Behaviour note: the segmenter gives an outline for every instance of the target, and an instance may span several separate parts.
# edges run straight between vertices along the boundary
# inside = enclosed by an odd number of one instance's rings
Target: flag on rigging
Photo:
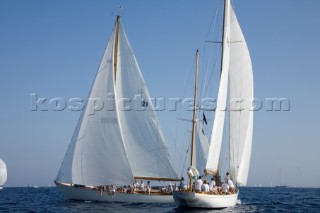
[[[207,126],[207,122],[204,112],[203,114],[203,124],[204,122]]]

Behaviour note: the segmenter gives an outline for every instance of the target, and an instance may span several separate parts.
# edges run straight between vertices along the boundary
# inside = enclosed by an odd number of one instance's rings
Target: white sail
[[[213,128],[211,136],[207,162],[206,169],[212,172],[216,172],[218,169],[219,159],[224,128],[226,107],[228,88],[229,63],[230,53],[230,1],[226,1],[225,10],[225,19],[223,41],[223,46],[222,65],[220,82],[217,101],[217,107],[215,112],[215,116]]]
[[[230,111],[230,171],[234,176],[237,182],[242,185],[246,185],[250,161],[252,140],[253,124],[253,112],[250,104],[253,99],[253,79],[251,59],[248,48],[235,14],[231,7],[231,18],[230,35],[231,39],[230,58],[229,81]]]
[[[116,81],[117,100],[119,109],[119,115],[121,128],[128,158],[134,177],[147,178],[179,179],[174,169],[170,158],[168,149],[165,143],[164,137],[160,128],[158,119],[152,103],[137,61],[123,29],[120,23],[119,32],[119,42],[118,63]]]
[[[119,124],[119,120],[115,104],[115,100],[111,98],[115,95],[115,87],[114,80],[113,61],[115,38],[115,33],[116,29],[114,28],[92,87],[86,106],[77,126],[60,169],[57,180],[63,182],[87,185],[107,185],[112,184],[121,185],[133,182],[133,177],[130,165],[127,158]]]
[[[152,104],[144,81],[132,49],[122,28],[118,17],[117,22],[109,41],[90,93],[86,106],[80,118],[57,177],[57,181],[85,185],[123,185],[132,183],[135,178],[166,179],[179,179],[173,168],[167,147],[165,143],[164,138],[159,126],[159,123]],[[133,103],[138,102],[140,108],[134,107],[128,111],[125,104],[129,102]],[[145,100],[134,99],[136,95],[141,95]]]
[[[198,171],[202,174],[205,168],[207,160],[207,155],[209,146],[209,142],[205,133],[202,126],[201,122],[198,121],[196,125],[195,136],[195,161],[196,159],[195,165]]]
[[[4,185],[6,183],[7,179],[7,170],[6,165],[2,159],[0,159],[0,187]]]

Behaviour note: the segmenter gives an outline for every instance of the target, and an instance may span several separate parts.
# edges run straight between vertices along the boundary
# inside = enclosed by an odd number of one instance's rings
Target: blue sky
[[[30,93],[37,93],[39,97],[51,98],[58,97],[66,99],[77,97],[86,98],[98,67],[108,39],[115,21],[115,16],[111,13],[116,13],[119,5],[123,6],[123,25],[137,58],[151,95],[155,97],[181,97],[185,91],[194,57],[195,50],[200,47],[200,56],[215,9],[220,2],[216,0],[182,1],[148,1],[144,0],[130,1],[106,1],[72,0],[68,1],[0,0],[0,7],[0,157],[8,164],[8,186],[45,185],[51,184],[57,173],[79,116],[79,112],[66,110],[58,112],[50,111],[30,111]],[[252,157],[248,185],[275,185],[280,183],[280,169],[282,176],[282,182],[294,186],[319,187],[320,167],[319,94],[320,89],[319,58],[320,41],[319,14],[320,1],[316,0],[284,0],[280,1],[234,0],[233,4],[248,44],[253,62],[254,71],[255,97],[262,99],[276,97],[285,97],[290,99],[291,107],[289,112],[278,112],[261,110],[255,113],[254,133]],[[173,143],[176,138],[177,112],[163,111],[158,114],[166,137],[169,143]]]

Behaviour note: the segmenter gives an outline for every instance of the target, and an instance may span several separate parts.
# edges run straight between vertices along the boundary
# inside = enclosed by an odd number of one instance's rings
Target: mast
[[[225,0],[224,5],[224,10],[223,29],[223,40],[221,65],[221,71],[222,73],[222,69],[224,58],[223,56],[224,52],[225,45],[230,45],[230,41],[227,34],[226,30],[228,26],[226,25],[229,24],[230,26],[230,16],[228,13],[228,12],[230,9],[230,0]],[[230,136],[231,138],[230,131],[230,109],[225,113],[229,113],[229,123],[228,121],[229,129],[229,133],[228,135],[229,137],[227,141],[227,151],[228,151],[227,155],[229,159],[228,160],[229,163],[227,168],[233,177],[232,178],[234,181],[235,179],[235,171],[230,171],[231,167],[230,158],[231,160],[230,142]],[[218,173],[221,166],[221,162],[219,162],[218,171]],[[228,15],[229,16],[228,19],[228,24],[226,16]],[[237,188],[237,181],[235,184]],[[230,86],[229,84],[228,88]],[[230,37],[230,34],[229,35]]]
[[[194,165],[194,153],[195,139],[195,135],[196,117],[196,106],[197,100],[196,102],[197,94],[197,90],[198,72],[198,49],[196,52],[196,68],[195,77],[194,94],[194,102],[193,107],[194,105],[193,114],[193,118],[192,133],[191,150],[191,159],[190,164],[192,168]],[[192,191],[192,177],[190,177],[190,191]]]
[[[224,10],[223,17],[222,32],[222,46],[221,61],[221,66],[220,75],[221,77],[223,63],[224,57],[223,59],[224,51],[224,47],[226,32],[225,33],[226,26],[225,28],[226,22],[226,20],[227,8],[228,10],[227,5],[228,7],[227,2],[230,0],[225,0],[224,3]]]
[[[116,30],[114,51],[114,78],[116,82],[117,61],[118,51],[118,45],[119,29],[120,21],[120,17],[118,14],[116,21]]]

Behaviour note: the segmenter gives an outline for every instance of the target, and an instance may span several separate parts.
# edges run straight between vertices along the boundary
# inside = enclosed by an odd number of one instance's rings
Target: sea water
[[[73,201],[65,198],[56,187],[41,187],[37,188],[31,187],[18,187],[16,188],[4,188],[0,193],[0,212],[87,212],[149,212],[153,213],[160,212],[320,212],[320,188],[280,188],[272,187],[268,188],[260,187],[248,187],[240,188],[239,198],[242,202],[235,207],[222,210],[197,209],[179,208],[173,203],[169,204],[142,204],[120,203],[96,202]]]

